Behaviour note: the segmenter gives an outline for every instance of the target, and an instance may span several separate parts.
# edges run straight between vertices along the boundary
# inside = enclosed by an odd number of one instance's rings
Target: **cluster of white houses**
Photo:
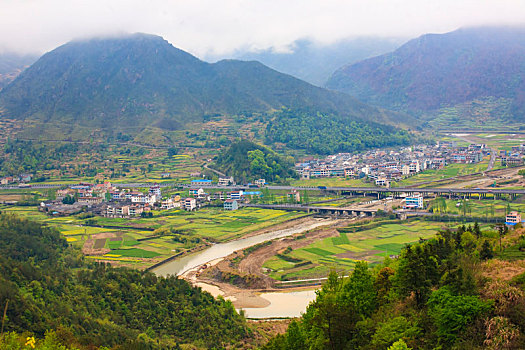
[[[157,185],[150,186],[146,193],[115,187],[109,181],[102,184],[82,184],[71,186],[65,189],[56,190],[56,199],[42,202],[40,207],[42,211],[57,215],[63,214],[65,215],[77,212],[87,207],[92,212],[98,215],[109,217],[128,217],[141,216],[155,208],[165,210],[179,208],[190,211],[197,209],[216,199],[224,200],[224,210],[237,210],[240,202],[244,199],[244,191],[223,192],[208,194],[201,188],[189,190],[189,196],[184,198],[177,194],[162,198],[161,188]]]
[[[390,182],[397,181],[427,169],[440,169],[451,163],[477,163],[482,161],[484,155],[491,151],[482,144],[473,144],[468,147],[457,147],[449,142],[441,142],[434,146],[423,145],[389,150],[377,150],[355,155],[344,153],[329,156],[324,159],[308,159],[301,163],[296,164],[295,170],[302,178],[321,177],[339,177],[362,178],[366,177],[374,181],[377,186],[389,186]]]

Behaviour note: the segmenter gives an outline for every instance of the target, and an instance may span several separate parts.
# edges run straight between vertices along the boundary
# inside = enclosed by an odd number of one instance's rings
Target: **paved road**
[[[493,168],[496,158],[496,151],[494,149],[490,149],[490,153],[491,157],[489,161],[489,163],[487,167],[487,171],[493,170],[491,169]]]
[[[472,189],[452,188],[421,188],[399,187],[390,188],[380,187],[329,187],[321,186],[317,187],[293,186],[265,186],[271,190],[282,190],[289,191],[293,190],[302,191],[340,191],[364,193],[415,193],[413,192],[432,194],[514,194],[521,195],[525,194],[525,189],[486,189],[476,188]],[[243,185],[226,186],[210,185],[198,185],[204,189],[221,189],[226,191],[237,190],[260,190],[260,188],[255,188]],[[149,187],[153,183],[116,183],[116,187],[130,188],[143,187]],[[72,186],[72,184],[33,184],[30,188],[56,188],[64,186]],[[162,183],[158,186],[163,187],[173,186],[183,188],[190,188],[195,187],[190,184],[170,183]],[[21,189],[24,187],[12,186],[0,186],[0,189]]]

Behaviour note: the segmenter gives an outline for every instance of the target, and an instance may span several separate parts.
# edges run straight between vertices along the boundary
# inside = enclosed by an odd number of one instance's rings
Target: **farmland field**
[[[398,255],[406,244],[417,242],[420,238],[424,239],[434,236],[438,230],[450,227],[457,227],[458,223],[429,222],[416,219],[398,223],[389,223],[377,227],[356,232],[340,233],[339,237],[332,237],[323,239],[300,249],[296,249],[286,254],[285,259],[279,256],[275,256],[267,260],[263,265],[269,276],[277,280],[288,280],[308,278],[323,277],[333,268],[343,273],[350,271],[357,260],[365,260],[373,265],[383,261],[386,256]]]
[[[22,207],[1,205],[0,209],[46,223],[58,229],[66,238],[70,244],[80,247],[89,239],[94,239],[93,248],[97,250],[104,249],[111,251],[102,257],[97,255],[90,258],[136,266],[142,269],[175,254],[191,249],[196,249],[212,242],[222,242],[238,238],[257,230],[281,223],[288,220],[301,217],[305,213],[253,208],[246,208],[236,211],[227,211],[217,208],[206,208],[193,212],[188,212],[179,210],[161,211],[156,211],[153,218],[144,218],[128,219],[95,217],[88,219],[97,225],[119,226],[119,228],[113,228],[86,226],[86,221],[75,216],[63,217],[52,217],[39,212],[36,207],[26,206]]]
[[[442,169],[436,170],[425,170],[420,173],[397,182],[393,186],[401,187],[416,184],[422,182],[427,182],[440,180],[456,176],[473,174],[474,173],[481,172],[487,169],[488,161],[488,157],[486,157],[482,162],[474,164],[452,164],[448,165]]]

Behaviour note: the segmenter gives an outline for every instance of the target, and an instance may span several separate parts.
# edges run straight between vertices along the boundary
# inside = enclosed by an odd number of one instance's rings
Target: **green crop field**
[[[353,267],[356,260],[365,260],[373,264],[380,262],[387,256],[398,255],[406,244],[416,242],[421,238],[425,239],[434,236],[438,230],[450,227],[457,227],[458,223],[429,222],[416,219],[399,223],[389,223],[370,229],[352,233],[340,233],[339,237],[325,238],[300,249],[296,249],[287,254],[294,262],[289,262],[277,256],[270,258],[263,264],[263,268],[268,272],[269,276],[277,280],[289,280],[306,278],[325,277],[330,269],[334,268],[341,272],[349,272]],[[482,229],[490,229],[487,225],[482,225]]]
[[[177,253],[204,245],[208,242],[222,242],[242,237],[248,233],[303,216],[305,213],[253,208],[245,208],[235,211],[225,211],[221,209],[208,207],[194,212],[188,212],[179,210],[155,211],[153,218],[137,218],[131,219],[94,217],[88,219],[99,225],[119,226],[121,228],[112,228],[85,226],[85,221],[76,216],[60,217],[52,217],[38,211],[36,207],[26,206],[22,207],[1,205],[0,209],[43,222],[58,229],[66,238],[70,244],[80,247],[89,239],[95,239],[94,248],[98,249],[105,248],[111,251],[99,260],[116,262],[141,268],[146,267],[163,260]],[[159,231],[150,231],[155,228]]]
[[[437,181],[456,176],[467,175],[484,171],[487,169],[488,161],[488,157],[486,157],[482,162],[474,164],[452,164],[448,165],[442,169],[436,170],[425,170],[420,173],[402,180],[392,185],[392,187],[401,187],[409,185],[413,185],[418,183],[425,182]]]
[[[441,206],[443,205],[438,203],[443,200],[434,200],[429,202],[429,206],[434,212],[443,214],[464,215],[478,217],[502,217],[506,215],[506,211],[511,211],[515,210],[520,212],[525,213],[525,204],[522,197],[514,201],[494,199],[482,200],[472,198],[464,201],[462,200],[445,200],[446,205],[446,209]]]

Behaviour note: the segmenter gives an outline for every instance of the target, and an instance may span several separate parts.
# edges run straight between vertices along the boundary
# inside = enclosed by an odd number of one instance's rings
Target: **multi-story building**
[[[224,210],[237,210],[238,208],[238,204],[237,200],[233,200],[229,199],[231,200],[226,200],[224,203]]]
[[[182,203],[184,209],[188,211],[192,211],[192,210],[196,209],[196,199],[194,198],[186,198]]]
[[[405,199],[405,204],[404,208],[407,209],[422,209],[423,207],[423,198],[420,194],[416,194],[411,196],[407,196]]]
[[[506,217],[506,222],[504,222],[508,225],[514,226],[515,225],[522,222],[522,219],[520,214],[516,211],[511,211]]]

